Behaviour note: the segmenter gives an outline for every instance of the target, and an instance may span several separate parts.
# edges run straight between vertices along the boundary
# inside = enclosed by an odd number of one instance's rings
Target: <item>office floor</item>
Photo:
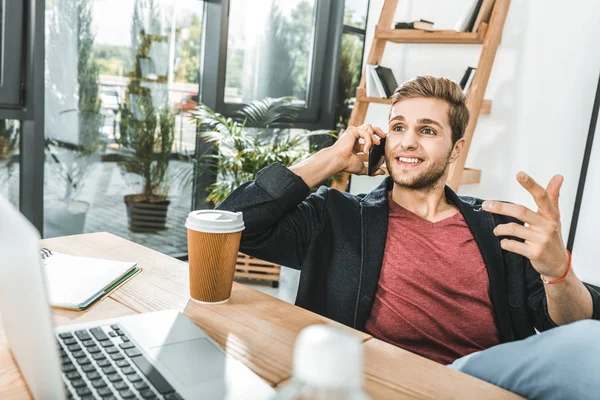
[[[239,279],[237,281],[262,292],[285,301],[294,305],[296,296],[300,274],[300,272],[286,267],[281,267],[280,283],[278,288],[273,288],[269,282],[261,282],[244,279]]]

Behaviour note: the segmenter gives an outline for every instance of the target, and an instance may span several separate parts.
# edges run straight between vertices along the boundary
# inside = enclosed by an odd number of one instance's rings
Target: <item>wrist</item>
[[[344,163],[344,157],[338,154],[334,146],[330,146],[321,150],[316,154],[324,159],[327,171],[328,177],[333,176],[342,172],[346,169],[346,165]]]
[[[294,172],[294,173],[302,178],[308,187],[313,187],[338,173],[338,165],[335,155],[328,151],[328,147],[317,152],[307,159],[289,168]]]
[[[566,261],[562,263],[562,267],[561,271],[562,275],[554,277],[550,277],[540,274],[541,278],[545,284],[553,284],[561,282],[568,278],[570,275],[574,275],[571,266],[572,262],[572,258],[571,254],[567,249],[566,254]]]

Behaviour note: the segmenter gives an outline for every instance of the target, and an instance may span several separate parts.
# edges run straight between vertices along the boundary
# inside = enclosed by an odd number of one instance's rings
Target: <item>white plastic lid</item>
[[[337,327],[322,324],[320,325],[313,325],[303,329],[295,341],[294,360],[294,378],[312,386],[331,388],[361,389],[363,381],[363,350],[359,338]]]
[[[210,233],[225,233],[238,232],[244,230],[245,226],[244,227],[243,217],[241,212],[232,212],[221,210],[197,210],[189,213],[185,225],[188,229],[201,232]]]

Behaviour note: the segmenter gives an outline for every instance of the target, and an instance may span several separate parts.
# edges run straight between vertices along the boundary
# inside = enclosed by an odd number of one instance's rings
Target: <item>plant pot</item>
[[[80,234],[84,232],[85,221],[87,212],[89,209],[89,203],[82,201],[62,201],[57,204],[50,205],[45,209],[44,228],[44,233],[46,237],[53,237]]]
[[[149,199],[139,195],[126,195],[124,199],[127,211],[129,228],[131,232],[154,232],[166,229],[167,212],[170,201],[158,196]]]

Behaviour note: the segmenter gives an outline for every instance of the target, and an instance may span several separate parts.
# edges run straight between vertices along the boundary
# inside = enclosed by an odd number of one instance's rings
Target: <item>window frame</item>
[[[17,109],[22,107],[24,99],[24,82],[25,76],[23,69],[24,40],[25,12],[23,1],[5,0],[0,0],[3,6],[3,10],[0,25],[0,108]]]
[[[329,129],[334,127],[335,112],[334,108],[336,92],[337,79],[339,71],[339,56],[343,23],[344,0],[317,0],[313,51],[308,88],[307,107],[290,126],[307,128],[308,129],[325,128]],[[207,8],[213,11],[215,18],[207,18],[204,55],[205,59],[202,80],[202,102],[225,116],[232,116],[243,107],[244,103],[226,103],[224,99],[227,55],[227,45],[231,0],[206,0]],[[209,62],[207,55],[213,55],[213,60]]]

